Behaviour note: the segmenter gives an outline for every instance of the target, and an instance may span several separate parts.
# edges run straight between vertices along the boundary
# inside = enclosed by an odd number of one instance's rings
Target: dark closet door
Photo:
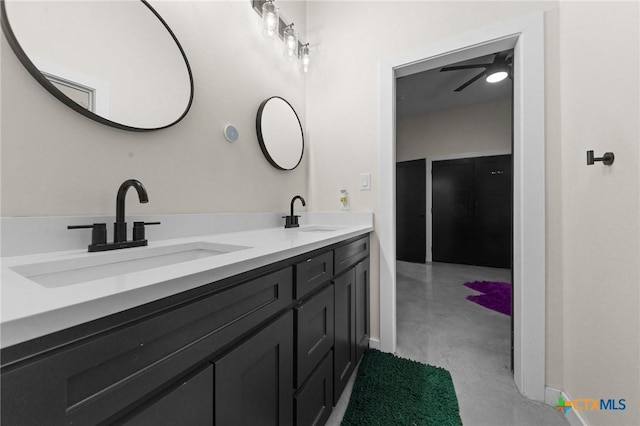
[[[501,156],[481,157],[474,160],[475,225],[474,229],[475,264],[492,267],[511,268],[512,238],[512,163],[510,154]]]
[[[417,263],[425,263],[426,259],[426,172],[425,159],[397,162],[396,177],[397,186],[396,191],[397,196],[396,203],[396,256],[398,260]]]
[[[450,160],[432,162],[432,233],[432,259],[436,262],[441,262],[465,264],[473,264],[473,159]]]
[[[512,166],[511,155],[494,156],[440,161],[433,162],[432,171],[433,195],[433,226],[432,255],[433,261],[505,268],[511,268],[512,220]]]

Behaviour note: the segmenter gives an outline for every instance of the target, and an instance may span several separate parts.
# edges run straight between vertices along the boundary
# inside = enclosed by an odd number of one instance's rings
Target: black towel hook
[[[602,157],[595,158],[594,156],[594,152],[593,150],[589,150],[588,152],[587,150],[587,165],[592,165],[597,161],[602,161],[604,165],[605,165],[609,166],[613,164],[615,158],[614,153],[610,152],[606,152]]]

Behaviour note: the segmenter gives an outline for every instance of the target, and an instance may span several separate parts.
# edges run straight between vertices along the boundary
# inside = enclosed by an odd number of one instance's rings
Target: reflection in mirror
[[[269,163],[280,170],[291,170],[296,168],[302,160],[304,149],[304,138],[301,123],[293,107],[283,98],[275,96],[263,101],[259,108],[256,121],[256,129],[260,146]]]
[[[167,127],[180,121],[189,110],[193,96],[193,82],[190,68],[181,46],[168,26],[155,10],[144,0],[37,1],[3,0],[2,5],[2,26],[8,41],[23,64],[44,87],[71,108],[99,122],[123,129],[137,131],[152,130]]]

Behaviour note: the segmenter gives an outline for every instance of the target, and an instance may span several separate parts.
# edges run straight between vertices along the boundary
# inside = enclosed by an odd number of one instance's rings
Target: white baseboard
[[[545,387],[545,402],[547,405],[556,406],[559,396],[561,396],[567,400],[572,400],[565,392],[555,388],[549,387]],[[578,411],[571,409],[565,415],[568,421],[571,426],[588,426],[588,424],[582,415]]]
[[[558,398],[561,394],[561,390],[560,390],[556,388],[546,386],[545,389],[545,396],[544,400],[545,404],[553,406],[555,406],[557,402]]]
[[[380,341],[379,339],[371,338],[369,340],[369,347],[373,349],[377,349],[380,350]]]

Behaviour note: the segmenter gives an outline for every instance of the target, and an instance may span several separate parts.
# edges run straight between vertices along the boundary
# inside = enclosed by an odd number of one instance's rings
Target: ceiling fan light
[[[507,72],[503,70],[498,70],[496,71],[491,73],[487,75],[486,80],[487,82],[492,83],[496,83],[501,81],[508,77],[508,72]]]

